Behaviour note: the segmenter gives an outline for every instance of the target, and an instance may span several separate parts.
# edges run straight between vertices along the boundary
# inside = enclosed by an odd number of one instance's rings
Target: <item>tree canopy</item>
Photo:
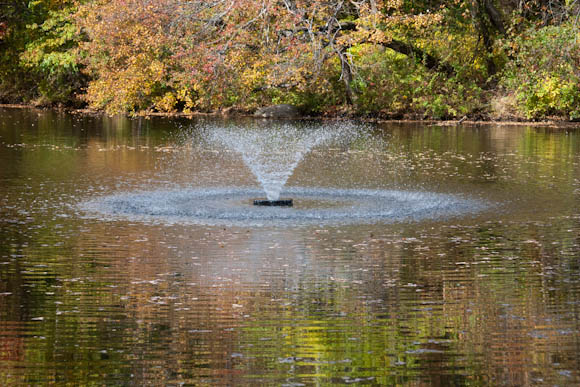
[[[34,101],[38,103],[84,104],[113,113],[135,113],[145,111],[212,111],[227,108],[246,110],[273,103],[292,103],[311,113],[335,114],[342,112],[390,117],[449,118],[461,116],[539,118],[557,116],[569,119],[580,119],[580,35],[578,31],[579,1],[463,0],[446,1],[366,0],[355,1],[291,0],[11,0],[0,10],[0,99]]]

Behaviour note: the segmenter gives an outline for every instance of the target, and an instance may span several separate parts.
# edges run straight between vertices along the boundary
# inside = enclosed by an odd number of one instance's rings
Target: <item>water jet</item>
[[[480,201],[464,198],[460,195],[411,190],[383,189],[299,187],[285,187],[287,181],[306,154],[317,147],[331,147],[335,151],[344,150],[348,153],[353,143],[360,148],[367,137],[374,141],[366,127],[350,123],[341,122],[329,124],[277,124],[266,126],[229,126],[209,125],[196,128],[189,134],[192,147],[183,147],[185,153],[192,149],[200,154],[207,149],[214,157],[231,159],[234,179],[239,175],[240,160],[250,170],[261,187],[219,186],[212,186],[206,183],[196,186],[114,193],[81,203],[84,210],[102,216],[139,221],[215,225],[233,225],[247,227],[275,225],[286,227],[295,225],[318,224],[387,223],[428,219],[461,215],[481,211],[486,205]],[[221,166],[217,159],[211,167],[219,173]],[[288,196],[281,199],[281,193]]]
[[[262,187],[267,199],[254,201],[254,205],[261,206],[287,207],[292,205],[292,201],[280,200],[280,194],[287,181],[301,160],[314,148],[335,141],[347,142],[356,138],[362,134],[364,128],[350,123],[338,123],[315,126],[309,125],[303,126],[284,124],[269,125],[264,127],[241,127],[237,126],[225,127],[214,127],[203,129],[204,137],[209,144],[230,150],[240,155],[244,163],[251,171]]]

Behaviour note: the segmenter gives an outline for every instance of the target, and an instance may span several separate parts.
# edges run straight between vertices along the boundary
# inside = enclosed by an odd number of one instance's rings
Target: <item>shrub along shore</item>
[[[532,120],[524,119],[506,119],[502,118],[476,119],[463,117],[459,119],[436,119],[432,118],[408,119],[383,118],[364,116],[355,114],[345,115],[319,115],[306,115],[289,119],[290,120],[350,120],[375,124],[380,124],[384,123],[404,125],[422,125],[442,127],[477,127],[489,125],[507,127],[533,127],[572,130],[580,129],[580,121],[572,121],[556,117]],[[167,112],[141,111],[122,115],[132,119],[150,119],[156,117],[193,119],[203,117],[226,118],[244,118],[255,117],[254,113],[238,111],[219,110],[210,112],[191,112],[185,113],[181,111]],[[63,106],[39,106],[28,104],[0,104],[0,109],[28,109],[39,112],[58,112],[76,115],[105,116],[114,116],[102,110],[97,110],[86,108],[77,109]]]
[[[49,0],[7,1],[0,9],[0,102],[137,115],[212,113],[227,114],[248,114],[263,106],[286,103],[299,107],[306,116],[359,117],[374,119],[441,120],[580,121],[580,1],[463,0],[447,1],[368,0],[354,1],[251,0]]]

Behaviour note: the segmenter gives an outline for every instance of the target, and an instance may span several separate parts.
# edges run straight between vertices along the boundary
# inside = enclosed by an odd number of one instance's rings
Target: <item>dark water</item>
[[[304,189],[416,192],[453,197],[483,205],[442,216],[343,222],[285,222],[281,219],[263,223],[169,221],[150,212],[149,218],[88,213],[82,203],[114,195],[227,187],[256,188],[254,177],[233,153],[180,142],[188,127],[199,122],[185,120],[104,118],[7,109],[0,110],[0,385],[68,384],[73,385],[320,385],[339,384],[384,385],[577,385],[580,378],[580,131],[498,126],[454,127],[387,125],[373,128],[372,135],[348,146],[318,148],[304,158],[286,184],[297,192]],[[324,197],[304,200],[304,210],[333,208],[334,201]]]

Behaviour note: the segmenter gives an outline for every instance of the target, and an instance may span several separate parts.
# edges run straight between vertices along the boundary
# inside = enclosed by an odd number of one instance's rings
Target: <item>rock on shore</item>
[[[286,104],[279,104],[261,108],[257,110],[254,114],[255,117],[268,118],[297,118],[301,116],[301,114],[298,108],[292,105]]]

